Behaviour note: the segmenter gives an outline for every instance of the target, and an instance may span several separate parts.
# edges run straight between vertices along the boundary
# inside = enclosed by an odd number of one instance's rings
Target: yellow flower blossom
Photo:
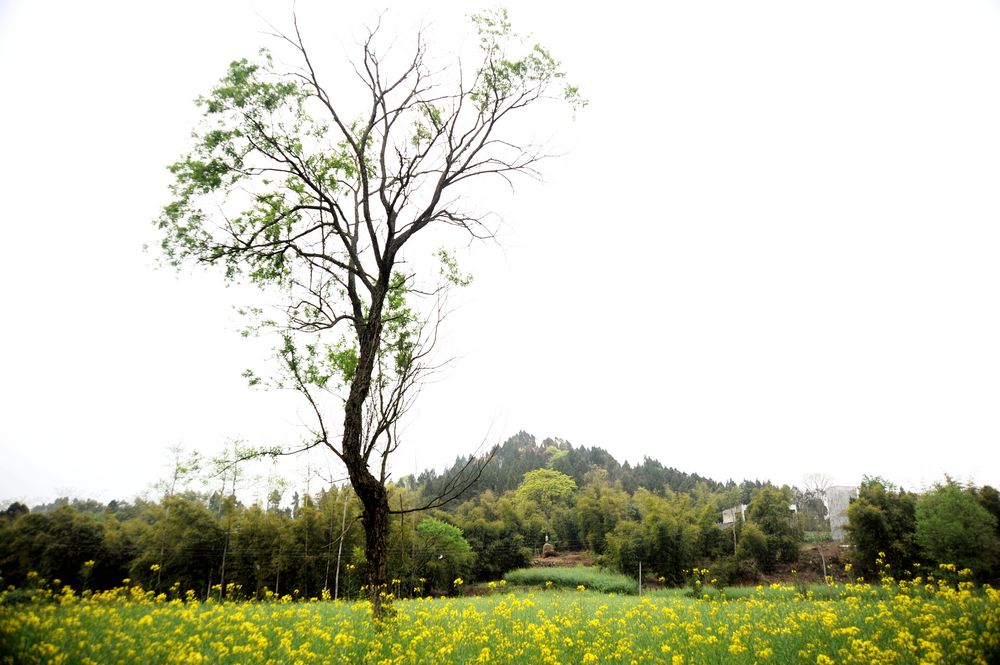
[[[289,664],[360,663],[392,665],[414,663],[588,663],[801,662],[825,665],[854,662],[977,662],[977,654],[988,653],[1000,627],[1000,592],[990,587],[975,588],[970,580],[953,575],[950,582],[924,586],[897,582],[891,587],[854,584],[833,586],[822,601],[802,597],[785,584],[747,593],[744,598],[703,601],[660,592],[643,596],[582,594],[566,590],[394,601],[395,618],[378,629],[372,626],[368,601],[311,602],[288,595],[279,603],[273,593],[261,592],[261,600],[244,602],[199,601],[195,591],[160,594],[135,586],[81,595],[36,584],[38,602],[0,603],[0,653],[13,653],[7,662],[96,664],[121,662]]]

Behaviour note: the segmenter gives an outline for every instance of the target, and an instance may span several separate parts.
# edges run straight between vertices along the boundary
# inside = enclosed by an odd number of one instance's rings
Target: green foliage
[[[547,509],[568,503],[577,487],[573,479],[562,473],[548,469],[536,469],[525,474],[523,481],[516,491],[517,500],[523,502],[533,502],[543,509]]]
[[[688,493],[640,489],[630,496],[620,479],[627,471],[599,449],[574,448],[567,442],[548,440],[539,446],[528,434],[512,437],[502,471],[514,465],[522,485],[500,492],[486,489],[423,520],[420,514],[393,515],[388,540],[390,576],[401,581],[392,592],[407,596],[427,578],[420,591],[451,592],[456,576],[468,582],[498,580],[508,572],[528,566],[546,525],[552,524],[559,551],[593,550],[601,564],[635,578],[641,562],[646,578],[663,577],[666,584],[684,584],[689,569],[707,567],[720,584],[751,581],[780,562],[783,549],[768,538],[788,526],[787,491],[767,488],[756,491],[750,521],[742,525],[734,556],[732,530],[718,528],[719,506],[730,505],[739,486],[699,483]],[[30,511],[17,505],[0,517],[0,569],[6,582],[21,585],[31,571],[91,591],[116,586],[125,577],[159,591],[193,588],[201,599],[210,585],[237,584],[246,598],[263,598],[269,591],[306,597],[337,591],[338,597],[357,598],[364,580],[365,558],[360,502],[349,488],[336,488],[311,496],[297,494],[293,509],[281,508],[282,492],[275,488],[262,506],[243,506],[231,494],[172,491],[189,485],[185,474],[201,465],[179,454],[161,501],[110,502],[61,499]],[[920,499],[869,478],[850,509],[854,564],[859,574],[874,574],[879,557],[889,564],[893,575],[924,556],[932,562],[972,568],[984,580],[996,580],[996,521],[988,506],[996,506],[993,488],[964,489],[949,481]],[[427,473],[390,487],[390,505],[400,509],[424,504],[425,490],[437,476]],[[545,468],[547,448],[566,454],[558,458],[587,463],[579,487],[568,474]],[[571,586],[598,587],[575,577]],[[510,483],[497,472],[489,482]],[[548,517],[539,510],[542,503],[552,509]],[[539,467],[525,471],[525,459]]]
[[[210,580],[217,562],[221,560],[225,539],[223,525],[204,503],[179,496],[165,497],[161,504],[151,508],[152,520],[150,524],[134,523],[134,536],[139,555],[131,562],[130,578],[160,592],[164,576],[178,583],[181,588],[205,588],[206,581]],[[219,579],[219,573],[215,573],[216,583]]]
[[[530,97],[539,85],[546,87],[550,84],[565,79],[565,74],[550,53],[537,43],[516,55],[512,54],[512,47],[522,40],[512,29],[506,9],[471,15],[478,32],[481,47],[486,57],[484,65],[478,72],[479,84],[469,96],[482,111],[488,109],[500,99],[506,97]],[[585,107],[589,102],[581,96],[578,86],[562,83],[562,97],[574,110]]]
[[[497,126],[537,101],[551,98],[546,90],[559,83],[571,108],[585,103],[548,52],[538,45],[523,51],[504,11],[491,11],[472,17],[482,39],[482,60],[474,83],[450,91],[427,84],[432,76],[424,63],[423,44],[417,49],[409,70],[392,86],[382,90],[382,75],[369,82],[376,94],[375,109],[335,109],[318,81],[277,68],[267,49],[255,60],[234,60],[216,87],[196,102],[204,113],[190,152],[169,167],[173,175],[172,196],[156,223],[163,234],[161,246],[166,262],[178,266],[188,262],[223,266],[227,278],[285,292],[287,317],[253,322],[247,330],[274,329],[285,332],[283,358],[309,356],[317,371],[297,378],[325,388],[333,375],[350,384],[358,363],[345,353],[360,346],[356,333],[370,323],[385,329],[384,343],[399,372],[412,361],[417,317],[403,298],[412,291],[412,275],[402,276],[396,269],[403,243],[431,222],[468,228],[475,223],[440,195],[448,187],[474,176],[523,171],[535,160],[517,153],[516,141],[498,139]],[[339,348],[319,344],[306,352],[291,331],[316,335],[343,325],[348,329]],[[470,282],[450,252],[438,250],[442,283],[463,286]],[[365,45],[365,62],[378,58],[374,41]],[[516,154],[496,157],[497,150]]]
[[[63,505],[48,513],[25,513],[18,511],[17,517],[9,523],[0,525],[0,569],[8,583],[22,585],[31,571],[49,579],[58,579],[67,585],[82,586],[81,572],[86,561],[96,561],[101,564],[87,573],[97,585],[117,583],[131,553],[131,546],[126,543],[123,547],[120,525],[113,519],[83,514],[70,505]]]
[[[762,487],[755,493],[747,509],[747,517],[750,522],[755,523],[766,537],[769,554],[768,566],[763,568],[766,572],[774,562],[794,562],[798,561],[802,535],[790,508],[792,494],[789,488]]]
[[[543,468],[530,471],[524,475],[524,480],[514,493],[515,502],[524,522],[540,546],[540,538],[547,532],[554,542],[558,540],[554,535],[560,522],[565,527],[572,528],[572,520],[559,519],[569,507],[577,486],[573,479],[566,475],[550,469]],[[564,527],[562,536],[567,536]]]
[[[916,504],[916,541],[933,564],[953,564],[960,568],[968,568],[981,578],[985,578],[989,572],[996,570],[1000,557],[1000,540],[996,536],[997,524],[996,518],[979,502],[974,494],[949,479],[929,493],[920,497]]]
[[[625,575],[594,567],[578,566],[574,567],[545,567],[517,569],[508,573],[503,577],[509,584],[521,586],[548,588],[566,588],[575,589],[582,586],[587,589],[606,593],[633,594],[637,592],[637,581]]]
[[[823,532],[830,533],[830,527],[823,492],[815,489],[801,490],[795,489],[793,493],[793,501],[797,506],[797,516],[800,530],[804,532]]]
[[[877,559],[883,558],[893,569],[902,570],[918,559],[918,549],[915,541],[916,521],[916,496],[898,489],[883,479],[866,477],[859,489],[858,497],[848,508],[848,539],[853,548],[857,572],[865,576],[873,576],[878,570]]]
[[[428,517],[421,520],[417,527],[417,532],[423,544],[437,551],[450,554],[461,553],[467,554],[470,549],[462,534],[462,530],[452,525],[435,518]]]
[[[461,272],[456,258],[444,248],[440,248],[436,255],[440,263],[440,274],[447,282],[457,286],[465,287],[472,283],[472,276]]]
[[[612,532],[607,534],[607,547],[601,561],[613,569],[637,575],[642,562],[648,558],[651,546],[647,541],[646,531],[641,524],[635,521],[628,520],[618,522]]]
[[[742,528],[736,549],[735,556],[737,562],[745,569],[767,572],[773,570],[776,558],[774,552],[768,543],[767,536],[759,526],[753,523],[747,523]],[[747,563],[751,564],[750,568],[745,567]]]
[[[231,545],[230,578],[240,585],[248,596],[258,598],[268,589],[280,588],[282,568],[288,563],[289,554],[296,553],[291,545],[292,541],[287,516],[273,512],[267,513],[257,506],[250,506],[240,516],[234,531]],[[286,572],[286,582],[294,584],[299,580],[290,580]]]
[[[456,507],[455,518],[462,525],[466,539],[477,554],[473,569],[473,579],[494,580],[501,578],[508,571],[528,565],[531,557],[531,548],[526,545],[526,530],[512,499],[509,495],[498,499],[492,491],[487,490],[478,497]]]
[[[419,322],[415,314],[407,302],[407,279],[402,273],[396,272],[391,277],[386,298],[383,334],[382,354],[390,356],[393,364],[392,369],[397,376],[406,376],[412,366],[419,328]],[[384,380],[381,367],[375,381],[377,385],[382,384]]]
[[[738,489],[732,482],[728,485],[694,474],[686,473],[647,458],[642,464],[633,467],[627,463],[621,464],[605,449],[598,447],[575,446],[566,441],[547,439],[540,443],[531,435],[522,431],[508,438],[500,447],[492,461],[485,468],[474,490],[481,491],[489,490],[499,495],[516,488],[522,481],[525,473],[538,468],[550,468],[571,477],[581,487],[590,482],[587,477],[592,471],[599,470],[606,472],[606,480],[609,485],[631,496],[641,487],[657,492],[667,488],[675,492],[696,493],[701,485],[710,493],[725,492],[737,495],[720,503],[727,507],[739,502]],[[433,471],[426,471],[416,479],[430,496],[454,479],[468,460],[460,456],[451,468],[439,475]],[[554,449],[559,455],[549,456],[549,449]],[[747,486],[752,489],[761,485],[751,483]]]
[[[1000,491],[988,485],[977,489],[973,490],[975,496],[978,502],[995,518],[997,525],[996,533],[1000,538]]]
[[[669,494],[664,498],[641,488],[633,497],[633,507],[638,514],[638,522],[620,520],[607,538],[607,548],[604,560],[615,569],[631,574],[637,574],[640,561],[645,572],[662,577],[670,584],[682,584],[685,578],[684,571],[694,566],[700,554],[701,529],[699,525],[700,511],[690,496]]]
[[[430,580],[433,587],[440,591],[449,591],[454,589],[454,580],[468,574],[475,559],[475,555],[460,529],[443,521],[433,518],[424,518],[417,526],[417,547],[422,554],[422,564],[418,569],[422,576]]]
[[[0,519],[12,522],[22,515],[28,514],[29,510],[27,506],[20,502],[16,501],[11,503],[5,511],[0,515]]]
[[[226,74],[209,96],[197,99],[206,120],[195,136],[196,143],[193,151],[169,167],[176,180],[171,189],[174,199],[164,209],[157,225],[164,233],[161,247],[167,260],[175,265],[190,259],[224,264],[230,280],[245,274],[255,283],[281,282],[291,275],[283,252],[255,256],[252,261],[244,262],[244,255],[219,243],[206,223],[213,214],[207,211],[211,204],[229,201],[244,208],[229,217],[229,230],[236,234],[251,233],[271,243],[287,237],[300,217],[295,210],[295,194],[304,191],[300,178],[290,177],[286,182],[287,190],[262,191],[238,204],[231,195],[242,182],[252,182],[257,171],[253,157],[260,148],[301,153],[308,118],[302,106],[308,94],[300,83],[276,73],[269,55],[264,51],[262,63],[252,63],[245,59],[232,62]]]
[[[613,531],[618,523],[627,517],[630,500],[629,495],[621,489],[613,487],[607,482],[607,471],[600,469],[588,474],[588,483],[579,491],[573,513],[577,523],[577,531],[582,542],[588,549],[597,554],[603,554],[606,548],[607,534]]]
[[[638,465],[631,467],[627,464],[623,467],[621,476],[622,488],[630,494],[634,494],[638,489],[643,488],[655,492],[659,492],[668,489],[672,491],[689,493],[694,491],[700,483],[707,483],[711,489],[717,491],[723,489],[721,484],[695,474],[684,473],[672,467],[666,467],[659,461],[647,457]],[[732,505],[735,501],[727,505]]]

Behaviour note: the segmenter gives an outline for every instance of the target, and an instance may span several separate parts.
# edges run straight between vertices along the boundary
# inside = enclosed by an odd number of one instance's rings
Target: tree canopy
[[[1000,541],[996,536],[997,520],[977,499],[973,493],[964,489],[952,481],[947,481],[919,500],[916,506],[916,525],[915,538],[925,554],[934,563],[949,563],[961,568],[968,568],[978,575],[983,575],[1000,561]]]

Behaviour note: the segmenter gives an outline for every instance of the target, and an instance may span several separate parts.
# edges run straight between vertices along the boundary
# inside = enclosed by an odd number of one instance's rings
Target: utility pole
[[[343,545],[344,538],[346,534],[346,518],[348,507],[349,495],[346,488],[343,488],[344,498],[341,532],[338,547],[337,566],[335,576],[335,581],[334,600],[337,600],[339,596],[339,583]]]

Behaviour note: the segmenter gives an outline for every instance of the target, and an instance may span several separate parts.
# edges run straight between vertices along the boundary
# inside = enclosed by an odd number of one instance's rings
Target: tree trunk
[[[373,475],[359,456],[345,455],[345,460],[352,486],[362,505],[362,522],[365,534],[365,553],[367,568],[367,594],[372,606],[373,618],[377,621],[383,618],[384,606],[384,596],[380,594],[386,590],[388,577],[388,546],[389,512],[388,495],[385,487],[380,480]]]
[[[382,482],[371,473],[361,457],[347,454],[345,460],[352,485],[363,507],[362,522],[365,534],[365,552],[367,567],[367,595],[371,603],[374,620],[379,621],[384,617],[384,597],[380,594],[386,590],[388,578],[388,547],[389,513],[388,494]]]
[[[364,424],[364,404],[371,389],[372,377],[379,348],[382,325],[381,318],[389,281],[389,270],[382,270],[377,286],[372,295],[371,307],[365,324],[359,328],[359,359],[345,404],[342,455],[353,488],[363,507],[362,521],[365,533],[365,549],[367,568],[367,594],[372,605],[373,619],[378,622],[384,615],[382,592],[387,589],[389,512],[387,491],[381,479],[373,475],[363,454],[365,429]],[[392,266],[392,257],[388,257],[386,264]]]
[[[353,488],[363,507],[362,522],[365,534],[365,552],[367,567],[367,594],[372,606],[373,618],[377,621],[383,618],[384,610],[382,592],[386,591],[388,578],[388,547],[389,513],[388,495],[385,487],[380,480],[371,473],[361,456],[352,453],[346,442],[347,434],[345,433],[345,452],[344,459]],[[350,421],[345,417],[345,430]]]
[[[362,501],[364,508],[362,519],[366,538],[365,547],[367,574],[368,596],[372,606],[373,618],[379,621],[385,614],[384,603],[388,577],[388,551],[389,509],[387,494],[383,485],[377,484],[378,491],[369,499]]]

